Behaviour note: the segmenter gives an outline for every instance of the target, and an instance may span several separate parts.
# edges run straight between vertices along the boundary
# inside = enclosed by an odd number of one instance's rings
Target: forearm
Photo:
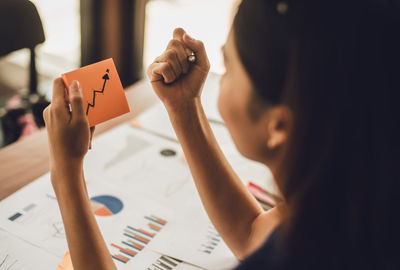
[[[64,169],[52,170],[51,176],[54,189],[57,197],[64,225],[72,261],[75,270],[84,269],[116,269],[97,224],[91,209],[90,204],[85,185],[82,168],[77,169]]]
[[[242,258],[250,237],[253,222],[263,211],[257,202],[247,191],[245,187],[227,161],[219,147],[211,129],[199,100],[197,100],[191,103],[187,103],[181,106],[166,106],[171,120],[184,152],[190,168],[197,188],[204,206],[208,214],[214,225],[228,245],[238,258]]]

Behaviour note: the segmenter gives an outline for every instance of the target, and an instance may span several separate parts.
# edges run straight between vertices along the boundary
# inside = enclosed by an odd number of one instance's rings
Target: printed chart
[[[113,196],[107,195],[102,195],[100,196],[96,196],[91,198],[91,206],[93,211],[96,216],[111,216],[119,213],[123,208],[123,204],[121,200]]]
[[[0,270],[4,270],[20,269],[21,267],[20,263],[19,263],[18,259],[14,258],[9,254],[5,254],[2,259],[0,256]]]
[[[8,270],[43,269],[56,269],[59,259],[55,256],[54,256],[35,246],[22,240],[7,232],[0,229],[0,270]]]
[[[205,235],[204,234],[204,239],[200,245],[198,251],[207,254],[212,254],[213,252],[218,246],[221,243],[222,239],[212,224],[209,224],[208,229]]]
[[[129,263],[123,264],[125,263],[117,263],[116,265],[119,270],[129,270],[133,269],[152,270],[199,270],[203,269],[175,258],[170,257],[153,251],[147,248],[145,248],[136,255],[135,260],[130,260]]]
[[[158,104],[138,119],[142,127],[134,127],[128,124],[119,126],[93,140],[93,149],[87,153],[85,160],[85,177],[92,209],[107,246],[118,269],[176,270],[213,269],[220,270],[234,268],[238,262],[210,222],[203,209],[181,148],[176,138],[165,110]],[[3,229],[12,236],[2,239],[0,234],[0,270],[37,269],[55,269],[68,249],[65,231],[56,199],[52,190],[49,173],[0,202],[0,232]],[[212,128],[224,152],[240,177],[246,181],[250,179],[261,186],[271,180],[271,175],[266,168],[257,166],[239,155],[213,104],[207,111],[207,116],[213,122]],[[106,96],[112,91],[111,82],[116,74],[112,69],[108,70],[101,68],[102,86],[88,87],[89,95],[86,110],[89,118],[94,117],[91,123],[104,121],[95,115],[102,111],[102,105],[110,103]],[[214,77],[210,82],[215,84],[218,78]],[[96,72],[96,83],[101,79]],[[215,93],[210,91],[209,96],[216,97]],[[97,89],[95,101],[93,89]],[[122,90],[120,98],[125,98]],[[129,111],[128,107],[124,111],[119,114]]]
[[[145,269],[148,270],[198,270],[201,269],[197,267],[186,263],[182,261],[175,258],[170,257],[163,255],[162,255],[158,258]]]
[[[0,205],[0,227],[17,236],[25,241],[29,242],[61,258],[67,249],[67,244],[65,232],[57,202],[53,196],[51,184],[49,174],[47,174],[20,190],[12,196],[5,199]]]
[[[141,223],[146,225],[138,226],[133,226],[127,225],[121,233],[121,239],[120,243],[111,243],[111,245],[117,252],[112,254],[112,258],[118,262],[123,263],[127,263],[146,247],[156,236],[162,229],[167,223],[167,221],[158,217],[154,215],[150,215],[148,216],[144,216]]]
[[[99,147],[94,146],[88,153],[85,162],[85,173],[87,181],[92,183],[92,179],[96,179],[96,184],[101,181],[105,182],[111,186],[120,188],[130,192],[138,192],[142,195],[160,202],[169,207],[174,208],[182,206],[181,201],[188,198],[197,199],[197,192],[191,177],[190,171],[185,160],[180,147],[177,143],[163,139],[132,127],[128,124],[114,129],[104,135],[99,136],[94,143],[103,146]]]
[[[155,251],[196,265],[206,269],[232,269],[238,264],[237,260],[227,246],[210,222],[201,206],[188,204],[187,210],[182,212],[169,222],[169,226],[165,228],[164,233],[160,235],[156,242],[152,243],[150,247]]]

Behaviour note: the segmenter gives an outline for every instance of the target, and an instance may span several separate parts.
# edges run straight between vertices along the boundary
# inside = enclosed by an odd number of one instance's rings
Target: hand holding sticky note
[[[68,88],[74,80],[79,81],[83,92],[83,97],[84,109],[88,118],[89,124],[91,127],[108,120],[129,112],[130,110],[122,85],[112,58],[92,64],[64,74],[62,74],[62,78],[67,88]]]

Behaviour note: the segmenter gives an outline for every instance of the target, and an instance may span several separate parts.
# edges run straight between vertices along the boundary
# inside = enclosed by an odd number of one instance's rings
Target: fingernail
[[[74,80],[71,85],[70,87],[72,91],[79,91],[79,86],[80,86],[78,81]]]

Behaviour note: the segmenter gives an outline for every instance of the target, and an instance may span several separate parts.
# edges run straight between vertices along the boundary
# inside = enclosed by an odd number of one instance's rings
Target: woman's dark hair
[[[400,41],[400,6],[398,1],[383,0],[345,1],[296,1],[244,0],[239,7],[233,26],[236,47],[242,62],[252,80],[255,96],[268,106],[287,104],[293,112],[294,126],[276,182],[288,205],[289,217],[282,225],[282,238],[288,249],[309,263],[313,262],[324,269],[349,267],[375,269],[400,269],[400,94]]]

